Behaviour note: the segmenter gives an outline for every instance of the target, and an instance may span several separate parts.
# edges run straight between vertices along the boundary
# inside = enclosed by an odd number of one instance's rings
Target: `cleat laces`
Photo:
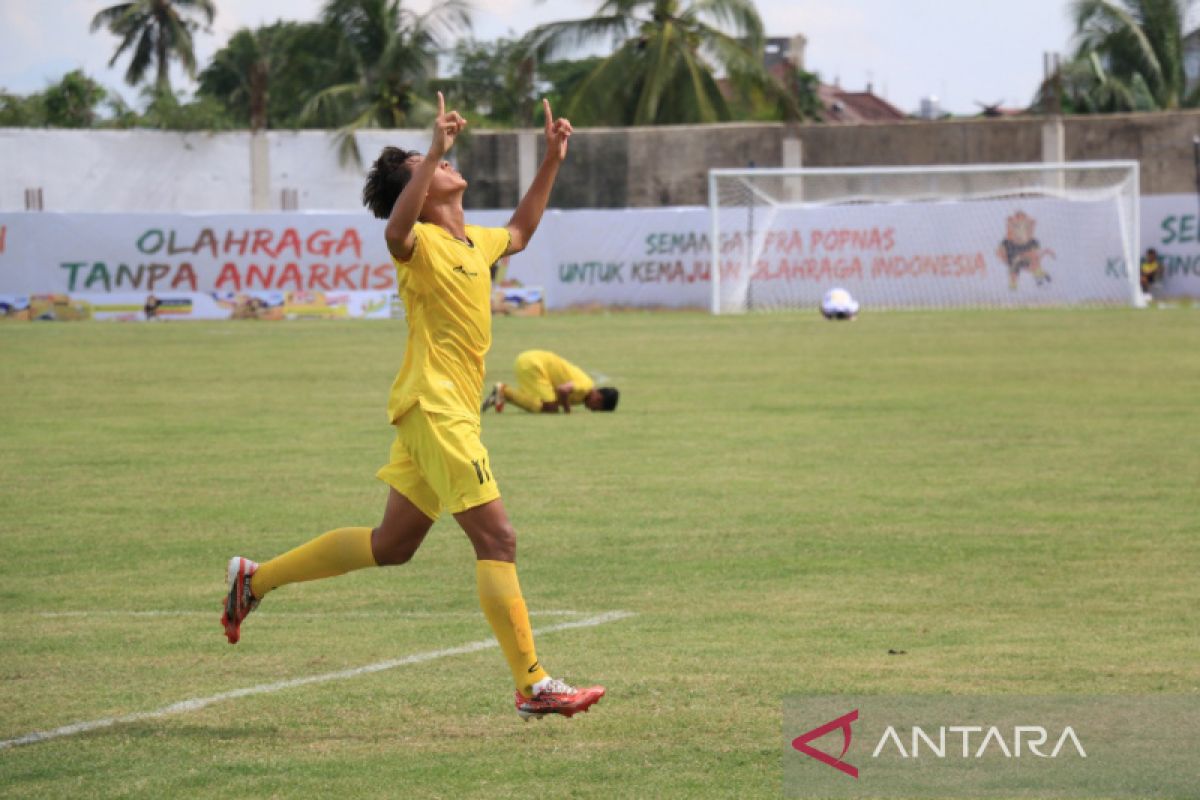
[[[574,694],[578,690],[561,680],[554,678],[550,678],[548,682],[540,692],[535,697],[535,698],[543,694]]]

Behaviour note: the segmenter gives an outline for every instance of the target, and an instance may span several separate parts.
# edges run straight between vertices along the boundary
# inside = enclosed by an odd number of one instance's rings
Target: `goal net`
[[[1137,161],[1090,162],[838,169],[716,169],[709,172],[712,256],[712,313],[816,308],[825,292],[836,286],[848,290],[864,309],[989,308],[1089,305],[1143,305],[1139,284],[1139,169]]]

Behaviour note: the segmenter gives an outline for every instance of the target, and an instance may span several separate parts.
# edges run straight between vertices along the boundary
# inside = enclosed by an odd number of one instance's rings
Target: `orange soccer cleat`
[[[502,413],[505,407],[506,400],[504,392],[505,390],[505,384],[501,382],[495,384],[493,391],[495,395],[495,400],[494,405],[496,413]]]
[[[576,689],[562,681],[550,678],[544,682],[541,690],[530,699],[517,692],[515,699],[516,712],[526,721],[532,718],[540,719],[552,714],[558,714],[568,717],[580,712],[585,712],[605,695],[604,686],[594,686],[581,689]]]
[[[220,621],[225,629],[225,634],[230,644],[236,644],[240,637],[240,627],[246,616],[258,606],[260,600],[253,596],[251,589],[251,579],[259,565],[255,562],[245,558],[235,556],[229,562],[227,572],[229,589],[224,604],[224,611]]]

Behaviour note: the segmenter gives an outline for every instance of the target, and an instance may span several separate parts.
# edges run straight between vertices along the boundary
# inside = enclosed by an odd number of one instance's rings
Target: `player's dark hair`
[[[376,218],[385,219],[389,217],[397,199],[412,176],[412,168],[406,163],[410,157],[422,155],[417,151],[408,151],[389,146],[384,148],[370,169],[362,193],[362,202]]]
[[[602,404],[599,410],[611,412],[615,410],[617,406],[619,398],[619,393],[617,389],[613,387],[602,387],[597,389],[601,396],[602,400]]]

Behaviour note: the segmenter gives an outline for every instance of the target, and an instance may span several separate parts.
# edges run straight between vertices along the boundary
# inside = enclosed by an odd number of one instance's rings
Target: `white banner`
[[[388,292],[271,292],[258,291],[214,293],[173,292],[169,291],[156,292],[0,294],[0,319],[21,320],[54,320],[65,321],[89,319],[126,321],[204,319],[255,319],[270,320],[316,318],[327,319],[350,318],[389,318],[397,315],[395,294]]]
[[[1200,201],[1195,194],[1146,196],[1141,199],[1141,246],[1143,251],[1153,248],[1158,252],[1163,269],[1163,281],[1161,286],[1152,290],[1156,296],[1200,298]]]
[[[110,214],[0,213],[0,316],[21,318],[180,319],[339,317],[388,317],[392,312],[392,298],[396,290],[395,272],[383,240],[383,223],[364,214],[336,213],[194,215],[190,214]],[[480,224],[503,224],[509,217],[504,211],[478,214]],[[159,304],[153,313],[147,313],[147,304]]]
[[[383,238],[383,223],[364,214],[291,213],[207,215],[177,214],[96,214],[22,213],[0,215],[0,293],[74,293],[295,291],[300,292],[395,291],[395,275]],[[491,218],[507,219],[491,211]]]
[[[726,226],[722,243],[722,283],[733,286],[750,273],[760,301],[777,296],[791,303],[815,305],[823,291],[840,284],[867,305],[1017,305],[1128,301],[1128,285],[1122,248],[1122,221],[1113,201],[1078,202],[1032,199],[950,204],[908,204],[781,209],[773,219],[761,216],[752,232],[744,225]],[[93,305],[124,306],[128,315],[152,293],[161,300],[190,298],[195,316],[224,315],[223,306],[274,293],[294,307],[344,306],[348,315],[380,314],[378,297],[395,292],[395,277],[382,236],[383,223],[363,213],[164,214],[0,213],[0,294],[19,304],[38,294],[82,297]],[[529,249],[511,259],[500,276],[510,285],[542,288],[548,309],[585,305],[709,308],[709,214],[705,208],[548,211]],[[1143,202],[1143,248],[1156,245],[1165,258],[1169,294],[1200,296],[1200,229],[1194,197],[1147,197]],[[504,225],[509,211],[467,212],[470,223]],[[1035,251],[1041,275],[1022,256]],[[1025,227],[1013,236],[1014,217]]]
[[[723,296],[757,307],[780,305],[816,307],[825,291],[837,285],[848,289],[869,307],[1010,306],[1130,303],[1132,292],[1124,251],[1133,220],[1123,219],[1116,200],[1074,201],[1025,199],[967,203],[866,205],[798,208],[757,208],[753,219],[744,209],[722,212],[720,259]],[[707,208],[567,212],[551,221],[532,265],[518,273],[545,284],[552,307],[586,304],[709,308],[710,302],[710,217]]]
[[[1023,198],[990,201],[827,206],[804,208],[756,209],[757,220],[749,221],[745,211],[722,212],[722,296],[734,308],[817,306],[824,292],[837,285],[847,289],[868,308],[985,307],[1131,303],[1133,294],[1131,277],[1126,273],[1126,248],[1131,245],[1133,219],[1123,219],[1116,198],[1088,201]]]

